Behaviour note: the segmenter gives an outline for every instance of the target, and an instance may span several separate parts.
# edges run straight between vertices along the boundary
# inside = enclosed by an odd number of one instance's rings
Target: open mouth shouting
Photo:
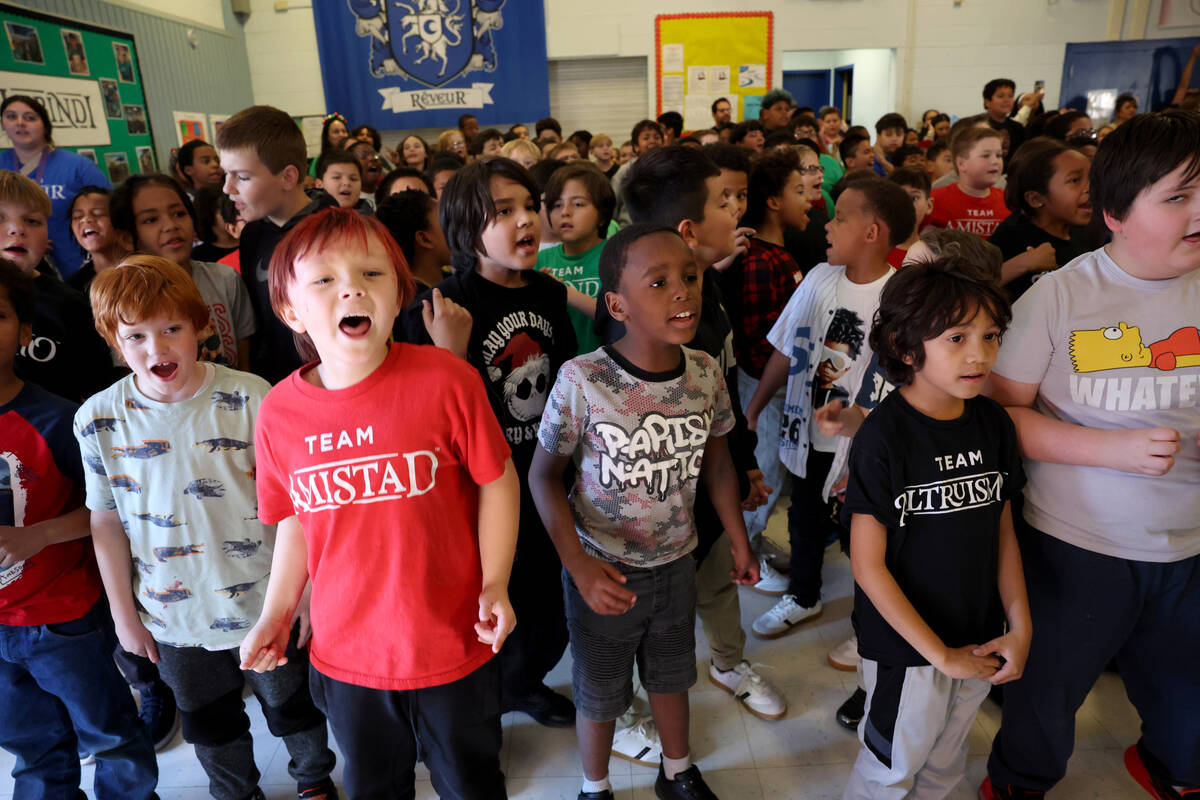
[[[353,339],[359,339],[365,337],[370,331],[372,324],[371,320],[368,316],[360,314],[349,314],[342,317],[339,323],[339,330],[345,335]]]
[[[156,377],[164,382],[171,382],[178,374],[180,365],[176,362],[160,362],[150,367],[150,372]]]

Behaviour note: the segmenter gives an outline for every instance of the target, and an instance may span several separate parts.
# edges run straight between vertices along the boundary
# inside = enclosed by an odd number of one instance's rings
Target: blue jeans
[[[112,661],[113,637],[106,631],[107,613],[102,603],[72,622],[24,626],[0,625],[0,747],[16,755],[13,796],[25,800],[71,800],[77,796],[81,777],[77,742],[96,757],[94,789],[96,800],[147,800],[154,797],[159,773],[148,731],[138,717],[129,689]]]
[[[755,449],[755,458],[767,484],[772,490],[767,503],[753,511],[742,512],[748,535],[756,550],[758,538],[763,531],[778,499],[784,494],[790,473],[782,465],[779,455],[784,397],[778,394],[761,410],[757,424],[757,445]],[[744,409],[748,405],[760,381],[751,377],[739,367],[737,372],[739,397]]]

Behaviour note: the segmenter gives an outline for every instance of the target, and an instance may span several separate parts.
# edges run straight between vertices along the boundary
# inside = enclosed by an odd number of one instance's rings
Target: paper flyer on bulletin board
[[[704,129],[712,126],[711,105],[718,98],[727,98],[734,106],[734,122],[757,118],[759,99],[770,88],[773,62],[773,12],[731,12],[707,14],[657,15],[655,21],[655,49],[656,115],[672,109],[684,115],[684,130]]]

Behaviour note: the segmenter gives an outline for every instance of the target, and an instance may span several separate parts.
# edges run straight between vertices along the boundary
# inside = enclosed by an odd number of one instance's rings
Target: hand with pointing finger
[[[435,345],[448,350],[461,358],[466,356],[473,321],[469,311],[449,298],[444,297],[439,289],[433,288],[431,298],[422,301],[422,316],[425,327]]]

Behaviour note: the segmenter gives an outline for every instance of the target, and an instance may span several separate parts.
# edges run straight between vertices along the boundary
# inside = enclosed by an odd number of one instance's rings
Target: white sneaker
[[[658,733],[652,718],[646,715],[631,727],[615,729],[612,747],[612,755],[649,767],[658,767],[662,758],[662,748]]]
[[[710,680],[717,685],[734,695],[737,700],[741,701],[749,712],[762,719],[775,720],[783,718],[787,710],[786,702],[780,692],[754,669],[753,665],[744,660],[730,670],[722,671],[710,663]]]
[[[860,658],[856,636],[852,636],[828,653],[827,658],[830,665],[839,670],[852,672],[857,670]]]
[[[752,628],[753,633],[760,638],[771,639],[781,636],[788,632],[798,623],[818,617],[822,612],[822,605],[819,600],[813,607],[804,607],[798,604],[795,596],[785,594],[779,602],[764,614],[754,621]]]
[[[788,588],[788,579],[772,567],[769,559],[764,556],[759,556],[760,580],[751,587],[754,591],[771,596],[782,596]]]

